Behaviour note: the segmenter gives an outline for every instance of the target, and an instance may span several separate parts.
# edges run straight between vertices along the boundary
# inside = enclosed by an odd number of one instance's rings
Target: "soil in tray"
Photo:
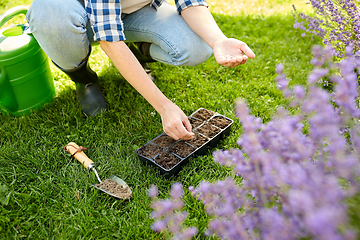
[[[193,118],[189,118],[190,123],[193,129],[199,126],[204,122]]]
[[[165,151],[160,154],[154,159],[156,163],[160,165],[161,166],[166,169],[170,169],[182,160],[171,153],[167,151]]]
[[[174,139],[167,135],[162,135],[160,136],[155,139],[150,142],[152,142],[158,145],[163,148],[171,146],[172,144],[176,142]]]
[[[138,150],[138,154],[149,158],[153,157],[162,151],[162,148],[158,146],[151,144],[146,144]]]
[[[208,141],[208,137],[207,139],[206,137],[199,134],[200,133],[195,133],[195,136],[190,140],[185,141],[193,146],[193,147],[198,148],[203,145]]]
[[[222,131],[218,128],[207,123],[203,125],[194,131],[195,133],[198,132],[210,138],[214,137],[215,136],[220,132]]]
[[[191,153],[196,149],[192,147],[185,143],[185,141],[180,141],[178,142],[172,146],[169,150],[170,151],[183,158],[184,158],[191,154]]]
[[[225,129],[231,122],[230,120],[224,117],[220,116],[217,116],[213,118],[208,121],[209,123],[218,127],[222,129]]]
[[[201,109],[199,110],[191,116],[204,121],[210,119],[214,114],[215,113],[211,111],[206,109]]]

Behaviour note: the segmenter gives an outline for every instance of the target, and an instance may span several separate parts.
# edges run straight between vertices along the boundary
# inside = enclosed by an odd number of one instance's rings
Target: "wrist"
[[[158,104],[152,107],[156,108],[155,109],[161,116],[164,115],[167,110],[168,109],[172,108],[175,104],[171,101],[164,95],[163,94],[164,98],[163,99],[159,99],[159,104]]]
[[[214,48],[214,46],[222,42],[227,40],[228,38],[224,35],[222,36],[221,36],[217,38],[212,42],[212,46],[210,47]]]

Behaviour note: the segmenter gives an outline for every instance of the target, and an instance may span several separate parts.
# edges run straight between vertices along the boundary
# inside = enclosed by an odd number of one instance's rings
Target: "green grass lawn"
[[[205,156],[190,159],[190,161],[178,175],[166,180],[153,168],[142,164],[133,151],[162,132],[162,127],[160,117],[141,95],[132,88],[118,72],[99,47],[94,47],[90,62],[93,69],[98,73],[109,107],[108,111],[96,118],[84,118],[77,103],[74,84],[62,73],[51,64],[56,87],[56,97],[46,108],[23,117],[13,117],[0,114],[0,200],[4,200],[8,192],[12,192],[7,204],[0,204],[0,239],[51,239],[164,239],[164,235],[153,232],[149,227],[153,220],[149,217],[151,210],[147,191],[152,183],[158,186],[161,198],[166,198],[171,184],[179,180],[185,187],[185,210],[190,211],[187,224],[197,226],[201,233],[206,227],[208,219],[201,204],[191,197],[187,187],[196,185],[203,180],[214,181],[230,175],[230,171],[214,162],[211,151]],[[255,116],[259,117],[268,122],[277,108],[287,104],[280,91],[276,89],[275,78],[275,66],[280,63],[284,64],[286,73],[292,84],[305,84],[306,78],[312,67],[310,63],[312,45],[321,42],[310,37],[300,37],[301,32],[292,28],[294,21],[291,15],[288,0],[267,1],[273,2],[272,9],[277,9],[276,6],[286,6],[287,11],[224,15],[214,12],[214,16],[220,27],[228,37],[237,38],[247,43],[256,54],[256,58],[249,60],[246,65],[235,68],[226,68],[218,65],[213,57],[202,65],[195,67],[177,67],[156,63],[150,63],[158,80],[155,84],[188,115],[201,107],[215,111],[234,120],[230,135],[219,143],[218,148],[225,149],[236,147],[236,141],[243,131],[234,113],[234,103],[237,98],[244,98]],[[128,201],[117,200],[91,187],[90,183],[96,183],[95,175],[84,168],[63,151],[63,147],[71,141],[88,148],[87,154],[97,165],[97,169],[102,179],[114,174],[126,181],[133,190],[133,197]],[[0,12],[19,4],[30,4],[31,0],[17,0],[0,2]],[[11,22],[21,21],[21,16]],[[199,233],[197,239],[205,238]]]

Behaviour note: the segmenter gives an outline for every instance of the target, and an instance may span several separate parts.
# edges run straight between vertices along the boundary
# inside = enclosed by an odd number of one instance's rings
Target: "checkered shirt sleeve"
[[[189,7],[194,6],[204,6],[208,7],[206,0],[175,0],[175,2],[177,9],[178,13],[180,14],[182,10],[183,10]]]
[[[121,7],[120,0],[85,0],[85,8],[90,22],[95,34],[93,39],[96,41],[106,41],[111,42],[122,41],[126,40],[124,33],[123,23],[121,19]],[[189,7],[194,6],[208,6],[205,0],[175,0],[176,7],[179,14],[183,10]],[[152,8],[158,9],[165,0],[153,0],[151,4]]]
[[[121,7],[120,0],[85,0],[85,8],[92,27],[95,33],[94,40],[99,41],[104,41],[113,42],[126,40],[123,30],[124,30],[123,23],[121,19]]]

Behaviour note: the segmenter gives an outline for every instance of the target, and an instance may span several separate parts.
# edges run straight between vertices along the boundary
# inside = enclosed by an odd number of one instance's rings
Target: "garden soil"
[[[177,157],[170,152],[166,151],[164,151],[155,158],[155,162],[162,166],[166,169],[170,169],[178,163],[179,163],[181,159]]]
[[[214,137],[216,135],[220,132],[222,131],[218,128],[214,126],[207,123],[205,123],[205,124],[195,130],[194,132],[198,132],[210,138]]]
[[[201,109],[199,110],[191,116],[201,120],[205,121],[211,118],[214,114],[215,113],[211,111],[206,109]]]
[[[144,156],[149,158],[153,157],[162,151],[162,148],[158,146],[151,144],[147,144],[144,146],[140,149],[139,149],[138,153]]]
[[[184,158],[191,154],[195,149],[195,148],[185,143],[185,141],[180,141],[178,142],[170,148],[170,151],[183,158]]]
[[[208,121],[209,123],[218,127],[222,129],[225,129],[231,122],[230,120],[225,118],[226,117],[219,116],[217,116],[213,118]]]
[[[172,144],[176,142],[174,139],[166,135],[162,135],[157,138],[151,141],[154,143],[158,145],[163,148],[171,146]]]
[[[124,199],[130,199],[132,195],[130,190],[129,192],[129,188],[128,186],[124,187],[115,181],[111,179],[106,179],[106,180],[99,184],[95,184],[95,186],[99,188],[109,192],[113,194],[119,198]]]
[[[208,141],[208,137],[207,139],[206,137],[199,134],[200,133],[195,133],[194,137],[190,140],[185,141],[196,148],[198,148],[203,145]]]
[[[222,116],[214,116],[215,113],[206,109],[200,109],[189,117],[188,118],[195,134],[191,140],[182,140],[177,142],[172,138],[165,134],[163,134],[152,140],[137,151],[137,153],[148,158],[153,158],[157,164],[166,169],[170,169],[180,162],[181,158],[185,158],[192,154],[197,149],[205,144],[212,138],[222,131],[221,129],[225,129],[232,121]]]

